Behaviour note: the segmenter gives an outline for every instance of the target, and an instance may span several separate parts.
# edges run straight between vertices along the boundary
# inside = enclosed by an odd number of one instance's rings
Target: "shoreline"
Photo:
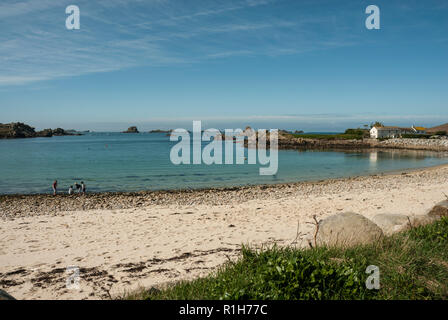
[[[418,170],[433,167],[448,165],[448,149],[438,149],[436,150],[420,148],[389,146],[384,146],[380,147],[374,146],[360,148],[356,147],[352,148],[342,148],[328,147],[324,148],[308,146],[308,149],[301,150],[301,147],[297,148],[280,148],[277,150],[286,151],[298,151],[296,150],[314,152],[364,152],[368,153],[377,151],[380,152],[392,152],[390,151],[404,152],[408,151],[415,152],[420,152],[425,154],[432,153],[440,155],[444,153],[447,160],[446,164],[428,166],[424,166],[416,168],[401,169],[381,171],[375,173],[363,174],[358,174],[351,176],[341,176],[332,178],[316,179],[297,181],[257,184],[259,183],[226,186],[218,187],[207,187],[171,189],[162,188],[149,190],[145,189],[134,191],[108,191],[88,192],[87,195],[130,195],[128,196],[155,193],[189,192],[196,191],[216,190],[216,191],[228,189],[232,190],[235,188],[247,188],[259,186],[278,186],[301,183],[314,182],[327,180],[340,179],[373,175],[382,175],[397,172],[402,172],[410,170]],[[0,193],[0,201],[6,198],[37,197],[41,197],[50,195],[52,191],[49,190],[47,193],[42,192],[32,193],[17,193],[5,194]],[[57,197],[71,197],[65,192],[57,194]],[[77,196],[76,191],[72,196]],[[388,141],[378,142],[379,143],[383,143]],[[309,139],[301,139],[304,140],[311,140]],[[340,140],[336,140],[338,143]]]
[[[15,210],[22,210],[22,214],[12,215],[0,223],[0,287],[15,297],[21,299],[102,299],[123,294],[142,287],[148,288],[178,281],[205,276],[227,261],[236,259],[243,244],[255,248],[272,245],[306,247],[314,232],[314,215],[319,220],[341,212],[352,211],[369,218],[381,213],[395,213],[410,216],[423,215],[438,202],[446,199],[443,193],[448,193],[448,164],[426,168],[410,169],[392,173],[301,183],[199,191],[154,193],[149,197],[115,195],[115,205],[110,207],[111,197],[100,197],[97,203],[87,196],[79,207],[81,197],[74,198],[77,207],[54,206],[62,197],[45,196],[50,202],[42,201],[40,211],[18,197],[11,205],[16,205]],[[81,290],[68,290],[65,286],[67,266],[79,266],[81,276]]]
[[[22,194],[0,194],[0,220],[10,219],[22,216],[23,206],[15,209],[10,206],[16,202],[24,202],[25,208],[27,202],[32,202],[34,206],[28,207],[30,213],[37,213],[37,215],[45,215],[44,210],[50,215],[60,212],[99,209],[128,209],[138,207],[144,207],[148,205],[171,204],[177,203],[176,196],[182,197],[185,196],[196,197],[200,200],[207,200],[202,198],[210,193],[222,194],[231,193],[258,191],[268,192],[274,190],[304,187],[315,185],[323,185],[331,183],[340,183],[372,177],[395,176],[421,172],[425,172],[442,168],[448,168],[448,163],[438,165],[415,168],[401,169],[368,174],[331,178],[267,184],[252,184],[223,187],[180,189],[142,190],[140,191],[128,192],[113,191],[109,192],[89,192],[85,194],[59,194],[55,196],[50,193]],[[103,202],[111,199],[110,203]],[[67,202],[65,206],[61,201]],[[48,202],[53,202],[54,206]]]
[[[97,196],[108,195],[112,196],[117,195],[138,196],[156,193],[165,193],[169,194],[176,193],[186,193],[210,191],[233,191],[236,189],[244,189],[256,187],[278,187],[301,184],[323,182],[327,181],[351,179],[360,177],[379,176],[394,175],[396,174],[416,172],[421,171],[425,171],[432,168],[436,169],[448,166],[448,159],[446,164],[441,164],[412,168],[397,169],[388,171],[380,171],[376,173],[363,174],[359,174],[351,176],[345,176],[312,180],[307,180],[291,182],[285,182],[266,184],[253,184],[229,186],[217,187],[208,187],[172,189],[158,189],[150,190],[128,191],[110,191],[88,192],[84,195],[81,195],[75,192],[72,196],[65,193],[58,193],[55,198],[50,191],[47,193],[37,193],[23,194],[19,193],[13,194],[0,194],[0,201],[4,198],[43,197],[47,196],[54,199],[59,197],[64,198],[74,198],[83,196]]]

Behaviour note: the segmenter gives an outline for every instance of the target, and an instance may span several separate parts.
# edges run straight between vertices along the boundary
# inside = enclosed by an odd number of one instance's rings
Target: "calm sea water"
[[[164,133],[149,134],[91,133],[83,136],[71,136],[47,138],[0,140],[0,194],[23,194],[51,192],[51,185],[54,179],[58,180],[60,190],[66,192],[69,186],[82,180],[86,183],[87,191],[97,192],[110,191],[129,191],[215,187],[292,182],[359,175],[436,165],[448,163],[446,155],[428,152],[405,152],[401,151],[367,152],[279,151],[279,168],[276,176],[259,176],[259,165],[173,165],[169,158],[170,149],[174,145]]]

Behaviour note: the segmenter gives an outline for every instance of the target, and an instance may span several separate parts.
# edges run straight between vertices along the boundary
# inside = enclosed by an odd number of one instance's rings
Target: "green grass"
[[[348,248],[329,248],[325,247],[309,249],[281,248],[274,247],[256,251],[243,247],[241,256],[237,262],[228,262],[210,276],[190,281],[183,281],[160,289],[142,290],[125,297],[129,299],[148,299],[152,300],[169,299],[185,299],[190,300],[201,299],[295,299],[317,300],[322,299],[448,299],[448,217],[437,222],[388,237],[377,243],[368,245],[360,245]],[[380,290],[367,290],[365,283],[368,276],[365,272],[368,265],[377,265],[380,270]]]
[[[357,128],[359,129],[347,129],[344,133],[334,134],[291,134],[293,137],[298,138],[314,139],[327,140],[361,140],[361,139],[370,137],[370,135],[369,130],[363,129]]]

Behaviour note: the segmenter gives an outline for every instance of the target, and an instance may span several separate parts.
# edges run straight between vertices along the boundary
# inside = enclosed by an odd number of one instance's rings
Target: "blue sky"
[[[135,124],[144,129],[183,127],[191,127],[191,120],[203,120],[207,126],[232,128],[249,124],[258,127],[301,129],[308,131],[338,131],[350,126],[358,126],[378,120],[390,124],[430,126],[448,122],[448,2],[444,0],[415,1],[342,0],[193,0],[189,1],[167,0],[38,0],[2,0],[0,7],[0,122],[23,121],[38,128],[53,127],[118,131]],[[365,29],[365,9],[371,3],[381,8],[381,30]],[[65,27],[65,8],[72,4],[79,6],[81,13],[81,29],[69,31]]]

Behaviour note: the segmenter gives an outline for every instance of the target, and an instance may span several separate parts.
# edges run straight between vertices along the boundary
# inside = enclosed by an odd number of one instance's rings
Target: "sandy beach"
[[[228,259],[236,259],[242,244],[258,247],[271,244],[306,246],[314,231],[313,214],[319,219],[344,211],[353,211],[370,218],[379,213],[397,213],[411,216],[423,214],[448,194],[448,165],[405,172],[291,184],[177,192],[147,192],[128,194],[104,194],[69,197],[65,196],[2,196],[0,203],[0,287],[19,299],[106,299],[120,296],[139,287],[150,287],[209,274]],[[67,266],[77,266],[80,271],[80,290],[66,289]]]

